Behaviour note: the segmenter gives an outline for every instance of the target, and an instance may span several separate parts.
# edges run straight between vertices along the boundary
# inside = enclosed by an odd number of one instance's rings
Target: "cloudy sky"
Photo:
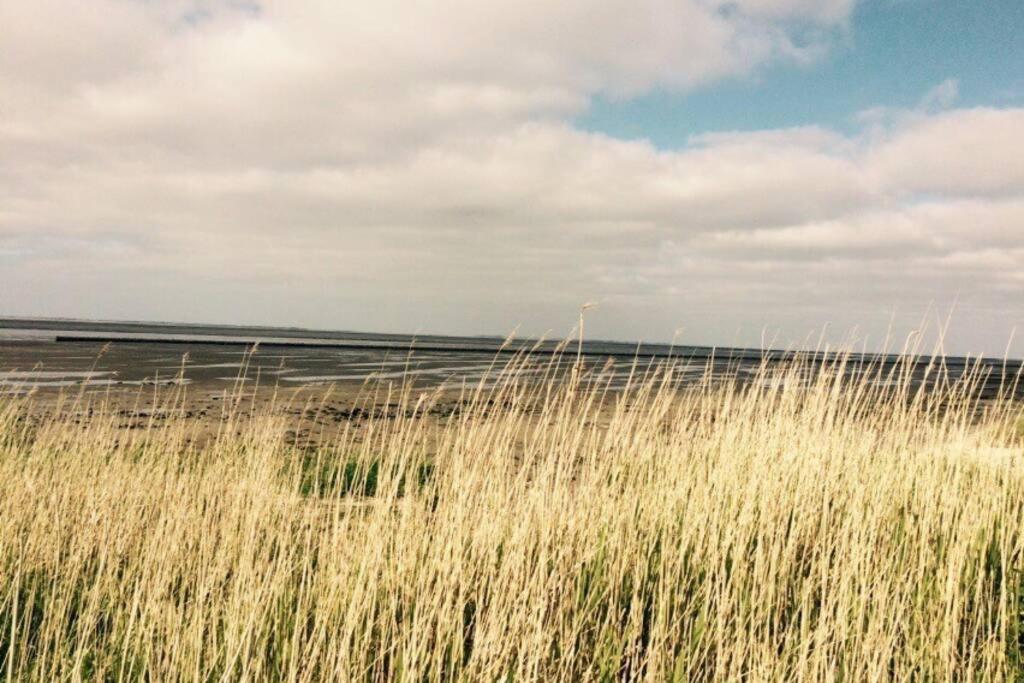
[[[1015,327],[1021,329],[1013,351],[1024,356],[1024,8],[1020,0],[543,0],[344,0],[0,0],[0,314],[292,325],[375,331],[566,334],[584,301],[600,302],[588,316],[588,332],[597,337],[714,344],[794,344],[823,328],[879,345],[891,323],[898,336],[917,323],[952,315],[949,350],[1003,353]]]

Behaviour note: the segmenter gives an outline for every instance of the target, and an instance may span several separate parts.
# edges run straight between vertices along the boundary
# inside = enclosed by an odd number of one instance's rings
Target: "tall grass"
[[[419,395],[408,386],[375,398],[395,409],[326,428],[320,439],[288,445],[283,436],[296,419],[275,405],[252,416],[241,395],[226,412],[215,437],[203,440],[188,419],[124,431],[114,410],[75,399],[44,411],[31,400],[9,400],[0,409],[0,674],[11,680],[452,680],[479,681],[635,680],[1012,680],[1024,672],[1024,456],[1016,429],[1020,409],[1007,399],[979,404],[976,376],[919,390],[905,369],[853,368],[841,357],[820,373],[799,362],[778,370],[766,366],[749,382],[711,379],[679,386],[677,366],[639,373],[624,391],[611,393],[600,375],[573,373],[553,382],[527,358],[516,358],[479,387],[464,390],[454,412],[440,416],[429,410],[451,394]]]

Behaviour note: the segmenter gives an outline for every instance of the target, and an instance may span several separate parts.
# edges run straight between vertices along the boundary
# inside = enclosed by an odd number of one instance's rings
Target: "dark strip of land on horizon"
[[[572,340],[517,338],[509,340],[495,336],[461,336],[396,334],[304,329],[292,327],[272,327],[37,318],[0,318],[0,339],[18,339],[20,333],[29,339],[62,342],[193,344],[241,346],[328,348],[392,351],[420,351],[454,353],[495,353],[510,354],[526,352],[541,355],[551,355],[564,352],[589,356],[627,357],[719,361],[791,360],[796,357],[817,361],[833,360],[840,351],[774,349],[698,346],[595,340],[586,340],[579,346]],[[946,356],[939,360],[948,367],[960,367],[977,363],[1010,375],[1016,374],[1024,364],[1024,360],[987,357]],[[848,354],[851,361],[890,364],[898,363],[903,356],[893,353],[854,352]],[[929,363],[936,359],[926,353],[917,358],[918,363]]]

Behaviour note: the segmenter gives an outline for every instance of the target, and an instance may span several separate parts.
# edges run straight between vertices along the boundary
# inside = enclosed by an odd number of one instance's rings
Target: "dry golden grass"
[[[806,367],[763,371],[750,386],[710,380],[676,389],[669,369],[640,378],[623,393],[605,395],[601,379],[570,375],[565,383],[533,382],[520,358],[501,371],[495,389],[468,392],[466,408],[443,420],[421,410],[436,399],[401,391],[399,416],[349,423],[315,448],[288,447],[282,438],[289,421],[273,408],[247,421],[229,416],[217,438],[198,447],[189,421],[127,432],[101,407],[79,426],[73,402],[31,421],[32,400],[8,401],[0,410],[0,672],[9,680],[368,680],[563,681],[588,680],[1011,680],[1022,675],[1024,590],[1024,456],[1016,429],[1020,410],[1006,400],[979,407],[972,380],[918,393],[899,369],[882,386],[877,368],[852,379],[837,366],[806,383]]]

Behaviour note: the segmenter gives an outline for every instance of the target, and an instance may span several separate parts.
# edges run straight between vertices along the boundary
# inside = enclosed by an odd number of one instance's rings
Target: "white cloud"
[[[794,21],[802,18],[823,29],[839,24],[849,10],[849,1],[819,4],[776,0],[734,4],[701,0],[519,2],[350,2],[269,0],[256,9],[235,3],[145,3],[128,0],[99,0],[86,4],[45,1],[5,3],[0,10],[0,87],[16,95],[6,104],[4,130],[19,139],[53,148],[58,136],[78,139],[70,153],[97,153],[114,143],[133,156],[168,146],[194,163],[302,164],[371,158],[398,153],[456,131],[492,132],[539,117],[560,117],[580,111],[596,92],[622,97],[658,87],[687,88],[776,59],[796,59],[820,49],[828,33],[797,41]]]
[[[918,106],[919,110],[928,111],[945,109],[952,106],[959,97],[959,80],[950,78],[945,80],[934,87],[923,96]]]
[[[591,329],[610,337],[668,338],[680,324],[689,325],[691,341],[755,343],[764,324],[778,326],[797,337],[820,323],[885,323],[894,303],[914,309],[958,295],[977,311],[1000,310],[998,321],[973,326],[965,347],[1002,335],[1001,324],[1024,323],[1020,254],[1024,224],[1024,110],[952,109],[956,83],[944,83],[914,112],[887,112],[862,134],[850,136],[819,128],[703,135],[678,152],[582,132],[566,123],[597,94],[621,98],[655,88],[686,89],[772,61],[803,60],[818,54],[845,25],[853,2],[796,0],[513,3],[265,2],[258,7],[235,2],[17,2],[0,3],[0,150],[0,312],[273,322],[370,329],[502,332],[523,321],[526,333],[568,327],[581,300],[604,299]]]
[[[939,193],[953,195],[1017,195],[1024,186],[1024,155],[1019,153],[1024,127],[1024,109],[989,109],[979,108],[949,111],[930,116],[918,116],[890,131],[889,138],[875,147],[870,164],[878,174],[877,182],[881,185],[919,193]]]

